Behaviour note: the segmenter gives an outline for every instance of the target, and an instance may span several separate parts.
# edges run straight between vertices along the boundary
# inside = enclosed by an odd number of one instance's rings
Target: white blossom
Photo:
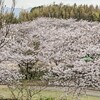
[[[59,84],[64,83],[64,86],[67,82],[67,81],[71,79],[72,84],[69,85],[71,85],[87,87],[100,87],[100,23],[94,22],[89,22],[81,20],[80,21],[76,21],[73,19],[66,20],[60,19],[43,18],[39,18],[30,22],[25,22],[21,24],[11,25],[12,38],[9,44],[6,45],[2,50],[0,57],[2,60],[2,56],[9,60],[14,61],[19,64],[21,61],[30,62],[30,61],[35,62],[37,59],[42,62],[46,64],[45,68],[48,68],[48,72],[47,76],[44,76],[48,79],[54,79],[53,82],[59,82]],[[34,45],[34,40],[40,42],[38,50],[35,49],[33,43]],[[32,52],[30,53],[32,54],[27,55],[24,53],[28,51]]]

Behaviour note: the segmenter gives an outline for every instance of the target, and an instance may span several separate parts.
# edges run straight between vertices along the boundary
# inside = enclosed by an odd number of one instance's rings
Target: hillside
[[[46,62],[56,60],[63,63],[63,62],[67,64],[72,64],[76,66],[89,66],[93,65],[99,66],[100,62],[99,63],[100,57],[100,23],[94,22],[89,22],[81,20],[82,21],[76,21],[73,19],[66,20],[60,19],[43,18],[39,18],[31,22],[26,22],[21,24],[13,25],[12,26],[13,31],[16,31],[17,34],[27,34],[34,37],[35,36],[37,36],[40,42],[40,46],[41,50],[40,51],[40,55],[43,55],[42,60],[46,60]]]
[[[84,88],[89,87],[91,86],[100,88],[100,23],[96,22],[92,22],[82,21],[84,20],[77,21],[74,19],[65,20],[61,19],[45,18],[39,18],[30,22],[25,22],[21,24],[12,24],[10,28],[12,29],[10,30],[12,39],[11,40],[5,47],[1,49],[0,56],[0,57],[3,61],[8,60],[16,64],[19,68],[22,74],[25,75],[25,79],[35,79],[35,77],[39,77],[38,78],[42,76],[46,69],[48,69],[48,76],[45,78],[49,78],[53,76],[54,82],[55,80],[56,85],[61,85],[63,84],[71,78],[72,80],[74,79],[73,84],[71,81],[70,85],[79,86],[86,87]],[[59,80],[61,83],[58,82],[58,78]],[[7,67],[9,71],[9,67],[5,66]]]

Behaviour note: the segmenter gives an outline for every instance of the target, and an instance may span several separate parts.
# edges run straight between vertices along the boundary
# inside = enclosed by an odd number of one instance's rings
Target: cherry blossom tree
[[[0,0],[0,84],[2,84],[11,85],[13,81],[14,80],[18,81],[19,78],[20,80],[22,76],[18,71],[18,69],[12,69],[8,68],[8,65],[3,62],[6,62],[8,60],[8,56],[9,54],[5,48],[10,42],[12,38],[10,26],[10,24],[7,24],[4,16],[6,12],[5,12],[4,8],[5,10],[4,1],[5,0]],[[11,14],[12,13],[13,14],[15,6],[15,0],[12,0]]]
[[[12,25],[12,29],[18,34],[14,34],[13,40],[12,44],[8,45],[8,49],[10,45],[12,47],[8,50],[11,58],[17,62],[20,68],[22,67],[26,69],[27,69],[26,65],[28,65],[29,71],[38,61],[43,62],[44,66],[48,69],[50,73],[54,71],[57,71],[56,76],[58,72],[59,73],[58,78],[61,73],[62,71],[62,77],[64,73],[66,75],[64,76],[70,75],[70,77],[74,77],[73,80],[76,76],[77,81],[79,81],[77,77],[79,76],[84,79],[80,81],[85,87],[99,87],[99,64],[100,66],[99,59],[100,50],[99,39],[100,35],[99,31],[100,31],[99,27],[100,25],[99,24],[95,22],[91,22],[83,21],[84,20],[78,21],[78,22],[73,19],[66,20],[60,19],[62,20],[56,19],[44,18],[40,18],[36,20],[31,22],[26,22],[19,25]],[[88,81],[89,82],[84,82],[91,76],[93,78]],[[73,74],[67,74],[66,70]],[[80,84],[76,82],[75,81],[75,85],[77,83],[77,85]],[[83,81],[84,80],[83,84],[81,81]],[[87,75],[89,74],[90,76]],[[74,79],[72,83],[73,83]]]
[[[9,57],[9,60],[16,63],[19,67],[21,72],[25,74],[26,78],[27,79],[31,79],[33,73],[33,76],[37,70],[39,72],[43,71],[44,73],[42,78],[48,81],[48,83],[52,85],[63,86],[67,87],[68,91],[70,90],[69,89],[78,94],[83,90],[91,88],[98,89],[100,89],[100,43],[99,45],[100,39],[100,24],[96,22],[92,22],[82,21],[84,20],[77,21],[74,19],[65,20],[61,19],[41,18],[39,18],[31,22],[25,22],[21,24],[13,25],[11,25],[11,30],[13,38],[12,39],[10,43],[5,46],[2,50],[6,52],[7,56],[3,52],[2,54],[7,60]],[[72,89],[70,88],[74,88],[74,90]]]

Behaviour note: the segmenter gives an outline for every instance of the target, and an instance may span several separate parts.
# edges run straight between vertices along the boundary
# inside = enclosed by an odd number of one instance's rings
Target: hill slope
[[[20,33],[27,34],[34,37],[35,36],[37,36],[39,40],[41,45],[40,46],[41,50],[40,51],[40,58],[46,60],[46,62],[53,62],[55,61],[59,63],[72,64],[76,66],[88,66],[92,64],[93,65],[98,65],[100,64],[99,59],[100,61],[100,23],[95,22],[91,22],[83,21],[84,20],[78,21],[78,22],[73,19],[66,20],[60,19],[43,18],[39,18],[31,22],[27,22],[20,24],[16,25],[12,25],[13,28],[12,28],[15,32],[17,29],[17,33],[20,34]]]
[[[75,86],[90,87],[90,86],[95,87],[99,87],[100,90],[100,23],[94,22],[89,22],[81,20],[82,21],[76,21],[73,19],[66,20],[60,19],[43,18],[39,18],[30,22],[25,22],[21,24],[16,24],[11,25],[11,36],[13,37],[11,41],[3,48],[2,49],[0,53],[0,58],[10,59],[11,57],[11,60],[16,62],[18,66],[24,69],[30,68],[32,69],[31,71],[34,75],[33,70],[34,72],[34,67],[40,68],[40,72],[41,71],[48,67],[48,69],[50,68],[52,69],[49,74],[53,74],[51,76],[53,75],[53,78],[56,83],[58,82],[58,79],[60,79],[61,84],[65,83],[67,78],[70,82],[70,77],[73,81]]]

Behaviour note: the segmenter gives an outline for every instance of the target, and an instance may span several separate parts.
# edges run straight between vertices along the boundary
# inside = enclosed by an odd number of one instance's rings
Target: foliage
[[[0,0],[0,84],[4,84],[8,86],[9,87],[11,85],[15,85],[16,82],[16,84],[19,83],[19,79],[20,81],[23,77],[23,75],[19,73],[18,69],[16,69],[10,68],[12,69],[7,68],[7,64],[6,66],[4,62],[6,62],[8,57],[7,56],[7,51],[3,52],[5,49],[5,45],[6,47],[9,43],[12,37],[11,35],[10,28],[10,23],[13,19],[13,13],[15,6],[15,0],[12,0],[12,5],[10,15],[10,19],[9,17],[10,22],[5,19],[6,12],[3,10],[5,9],[4,2],[3,0]],[[3,55],[4,53],[5,57]]]
[[[39,17],[47,17],[51,18],[68,19],[73,18],[79,20],[84,19],[82,20],[95,21],[100,21],[100,9],[97,4],[96,6],[90,5],[77,5],[76,3],[73,5],[67,5],[61,4],[63,3],[57,4],[53,3],[53,4],[45,6],[45,5],[43,6],[33,7],[30,12],[27,11],[23,9],[22,10],[19,14],[20,15],[16,17],[14,14],[15,13],[7,12],[4,14],[3,15],[7,23],[13,23],[13,24],[22,22],[31,21]]]
[[[8,57],[6,56],[8,55],[6,50],[5,49],[5,45],[6,47],[10,42],[12,38],[10,30],[10,24],[7,22],[6,21],[5,17],[3,16],[7,13],[5,12],[4,11],[5,7],[4,9],[4,1],[2,0],[0,2],[0,83],[3,84],[9,85],[13,84],[14,80],[15,81],[17,82],[20,78],[21,80],[22,75],[19,73],[18,69],[16,69],[10,68],[12,69],[7,68],[7,65],[4,65],[6,64],[1,62],[6,62]],[[13,17],[13,13],[15,5],[15,0],[12,0],[12,3],[11,12],[10,12],[12,16],[11,15],[10,21],[12,21]],[[6,51],[4,52],[3,53],[4,50]],[[5,56],[3,56],[4,53]]]
[[[67,71],[73,74],[69,74],[71,76],[68,76],[69,78],[75,76],[74,79],[76,76],[75,84],[80,85],[76,82],[81,80],[83,85],[87,87],[86,88],[90,86],[97,87],[99,88],[99,81],[100,83],[99,76],[100,72],[99,67],[99,61],[100,57],[98,56],[100,51],[99,46],[99,31],[100,31],[99,27],[99,23],[94,22],[94,23],[89,22],[81,20],[82,21],[76,21],[72,19],[67,20],[63,20],[47,18],[40,18],[36,20],[35,21],[23,23],[18,25],[12,25],[11,27],[14,32],[11,36],[14,36],[11,42],[3,49],[3,57],[8,57],[10,61],[16,62],[16,63],[19,67],[21,71],[26,77],[26,79],[31,79],[33,76],[33,80],[36,72],[40,73],[40,71],[45,73],[47,69],[50,70],[50,76],[53,71],[54,71],[55,80],[56,82],[56,75],[59,76],[64,77],[66,80],[67,76]],[[89,58],[93,56],[93,61],[86,62],[81,58],[84,57],[88,54],[89,54]],[[5,49],[9,55],[4,55],[4,54]],[[88,77],[92,78],[87,82],[85,82]],[[38,75],[35,76],[39,76],[39,73]],[[42,76],[41,73],[40,76]],[[60,73],[63,72],[62,74]]]
[[[84,58],[83,56],[84,61],[89,62],[89,61],[93,61],[93,57],[91,57],[91,56],[87,54]]]
[[[53,3],[53,4],[45,6],[41,6],[35,7],[32,8],[30,13],[32,16],[31,18],[33,19],[39,17],[46,17],[57,18],[61,18],[65,19],[74,18],[78,20],[82,19],[90,21],[100,21],[100,15],[99,17],[100,13],[100,10],[98,6],[89,5],[90,6],[86,5],[79,5],[79,7],[76,3],[73,5],[67,5],[61,4],[63,3],[57,4]]]
[[[38,79],[36,78],[40,79],[40,78],[44,73],[44,66],[43,62],[40,62],[42,61],[38,59],[39,47],[40,44],[38,40],[38,36],[34,36],[34,33],[33,35],[28,33],[29,34],[25,33],[27,34],[23,33],[18,33],[16,34],[15,35],[15,36],[12,41],[6,48],[10,54],[11,54],[13,55],[9,55],[9,59],[13,60],[18,66],[20,68],[20,72],[24,75],[25,75],[25,79],[31,80],[32,79]]]
[[[84,20],[77,21],[74,19],[65,20],[61,19],[61,20],[57,19],[45,18],[38,18],[38,19],[31,22],[25,22],[21,24],[14,24],[9,26],[10,34],[8,39],[7,37],[8,41],[9,39],[12,41],[7,42],[5,41],[7,36],[3,36],[4,42],[1,37],[1,43],[6,44],[1,48],[0,51],[0,57],[1,61],[4,61],[9,60],[12,64],[12,62],[18,65],[20,72],[24,75],[27,80],[35,79],[38,75],[40,79],[45,79],[50,84],[60,86],[58,85],[64,86],[62,87],[68,86],[68,91],[70,94],[69,88],[74,87],[73,94],[78,95],[78,97],[82,90],[83,91],[85,92],[85,90],[89,88],[100,89],[100,44],[99,46],[100,38],[100,24],[96,22],[92,22],[82,21]],[[23,77],[18,77],[16,78],[15,71],[7,71],[7,76],[14,74],[12,75],[14,75],[16,79],[22,78]],[[4,69],[2,74],[2,67],[1,70],[1,76],[3,76],[3,79],[7,78],[5,74],[4,74],[6,70]],[[3,33],[9,32],[9,31],[6,31],[4,27],[0,30]],[[84,61],[84,57],[90,61]],[[92,59],[94,60],[90,60],[90,58]],[[90,54],[87,56],[85,55]],[[29,88],[28,93],[30,90]],[[3,35],[5,34],[0,34]]]
[[[38,99],[40,100],[55,100],[55,98],[49,97],[45,97],[43,98]]]

